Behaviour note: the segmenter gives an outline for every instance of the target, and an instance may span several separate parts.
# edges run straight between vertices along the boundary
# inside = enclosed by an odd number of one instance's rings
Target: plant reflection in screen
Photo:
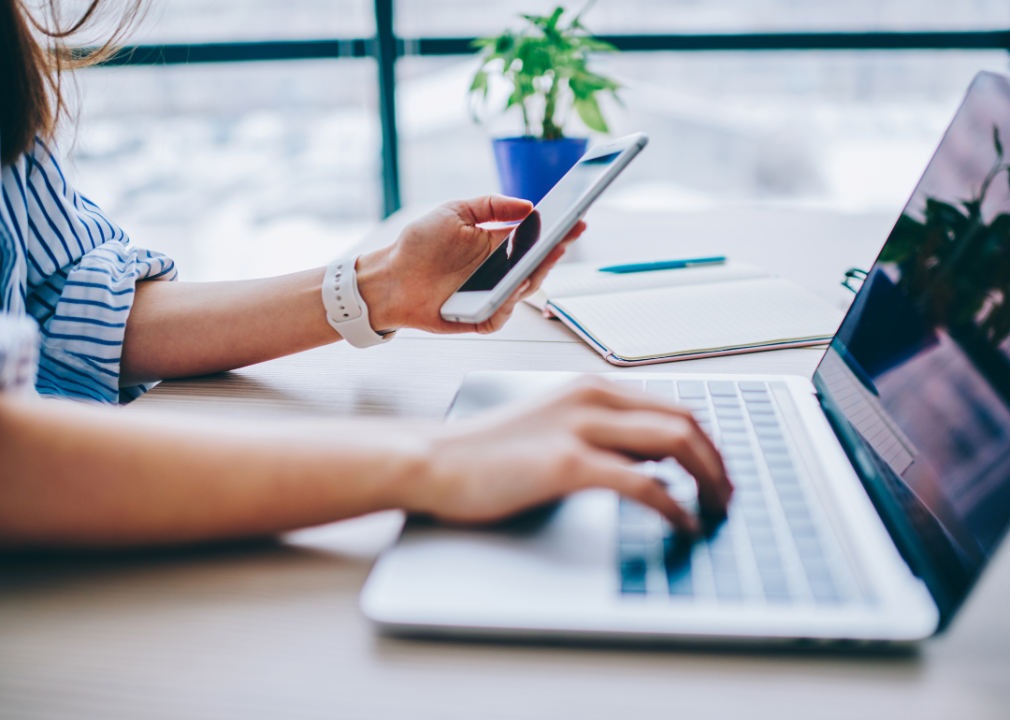
[[[906,212],[898,221],[891,240],[880,257],[880,262],[896,264],[900,270],[899,287],[930,324],[947,327],[960,336],[966,331],[995,350],[1010,334],[1010,213],[1001,212],[987,224],[982,215],[982,205],[994,182],[1002,175],[1010,191],[1010,164],[1004,162],[1004,150],[998,128],[994,126],[992,135],[997,159],[973,198],[953,204],[927,197],[923,222],[916,220]]]

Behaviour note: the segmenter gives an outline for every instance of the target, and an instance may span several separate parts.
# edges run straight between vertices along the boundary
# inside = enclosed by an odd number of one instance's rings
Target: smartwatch
[[[327,267],[322,286],[322,298],[328,322],[348,343],[357,348],[364,348],[388,342],[395,334],[396,330],[376,332],[371,327],[367,308],[358,291],[355,268],[358,256],[335,260]]]

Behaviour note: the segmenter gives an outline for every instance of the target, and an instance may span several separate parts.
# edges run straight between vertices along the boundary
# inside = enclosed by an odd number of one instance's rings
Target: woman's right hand
[[[699,505],[704,512],[724,513],[733,490],[718,451],[687,410],[593,376],[587,376],[534,404],[509,405],[470,420],[443,427],[436,436],[422,479],[411,484],[401,505],[409,511],[426,513],[448,522],[475,523],[494,521],[585,488],[606,487],[659,511],[682,531],[698,532],[697,519],[674,501],[660,482],[632,468],[643,460],[675,459],[697,480]]]

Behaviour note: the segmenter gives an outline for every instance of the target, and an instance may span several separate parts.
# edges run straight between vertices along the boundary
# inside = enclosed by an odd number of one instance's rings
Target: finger
[[[457,201],[452,204],[460,218],[470,225],[488,222],[508,222],[522,220],[528,216],[533,209],[533,204],[527,200],[499,195],[489,195],[473,199]]]
[[[579,220],[568,233],[563,241],[568,243],[572,242],[582,235],[587,228],[587,224],[583,220]]]
[[[637,458],[658,459],[673,457],[695,478],[698,485],[699,504],[707,511],[724,513],[732,491],[732,485],[726,476],[719,454],[691,416],[666,414],[649,411],[635,411],[618,413],[604,412],[584,414],[580,434],[584,440],[596,447],[617,452]]]
[[[549,272],[560,260],[564,255],[572,241],[564,240],[558,246],[554,248],[528,278],[530,284],[523,296],[524,298],[532,294],[538,290]]]
[[[631,469],[630,465],[622,464],[619,459],[607,457],[604,453],[588,457],[578,478],[579,488],[600,487],[608,488],[643,505],[653,508],[665,517],[678,529],[693,535],[700,531],[699,521],[693,515],[681,506],[670,496],[661,482],[655,478],[646,476]]]
[[[480,334],[489,334],[497,331],[501,329],[510,317],[515,307],[528,293],[530,285],[530,281],[526,279],[520,286],[490,318],[479,325],[477,331]]]

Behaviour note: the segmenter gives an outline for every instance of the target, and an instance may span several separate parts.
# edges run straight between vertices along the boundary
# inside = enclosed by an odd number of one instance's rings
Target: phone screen
[[[600,178],[620,155],[622,150],[605,155],[582,160],[552,188],[531,213],[485,261],[457,292],[491,291],[519,261],[560,223],[571,209]]]

